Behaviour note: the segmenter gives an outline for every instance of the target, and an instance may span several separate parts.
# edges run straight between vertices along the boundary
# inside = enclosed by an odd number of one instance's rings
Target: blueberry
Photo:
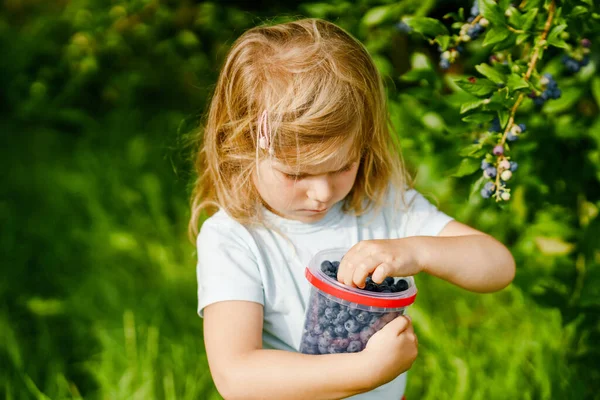
[[[349,353],[353,353],[361,351],[363,346],[361,342],[357,340],[355,340],[350,342],[347,348],[347,352]]]
[[[346,349],[348,346],[350,342],[350,340],[346,338],[342,338],[338,339],[335,339],[332,343],[332,344],[335,343],[338,347],[342,349]]]
[[[502,155],[504,153],[504,149],[502,145],[498,145],[493,148],[493,154],[497,156]]]
[[[360,325],[357,321],[353,319],[350,319],[344,323],[344,326],[346,330],[350,333],[354,333],[358,331],[360,329]]]
[[[332,344],[329,345],[327,349],[329,354],[333,354],[342,353],[343,351],[343,349],[339,348],[340,347],[336,345],[332,343]]]
[[[403,21],[401,21],[397,23],[396,22],[395,27],[399,32],[408,33],[412,32],[412,28],[407,24]]]
[[[526,131],[526,125],[523,123],[517,125],[521,128],[521,131],[522,133]]]
[[[491,197],[492,194],[493,193],[483,188],[482,190],[481,188],[480,194],[482,197],[486,199]]]
[[[360,309],[356,308],[349,308],[348,313],[349,311],[350,316],[354,317],[358,315],[361,311]]]
[[[585,66],[589,64],[590,58],[587,54],[585,57],[584,55],[584,57],[580,63],[581,66]]]
[[[325,311],[328,307],[327,306],[324,302],[320,302],[317,307],[317,313],[319,316],[323,315]]]
[[[450,61],[447,59],[441,58],[439,64],[440,68],[445,70],[450,68]]]
[[[324,315],[328,320],[332,320],[336,317],[337,313],[336,310],[330,307],[329,307],[325,309]]]
[[[488,182],[484,185],[484,189],[486,189],[488,191],[493,192],[495,189],[495,184],[492,182]]]
[[[349,312],[345,310],[341,310],[337,315],[334,322],[337,324],[342,324],[347,320],[351,317],[350,316]]]
[[[308,334],[305,337],[306,344],[307,343],[311,345],[317,345],[318,343],[319,337],[314,335]]]
[[[368,322],[370,318],[370,316],[369,312],[365,311],[363,311],[360,313],[355,317],[356,321],[360,323],[360,324],[364,324]]]
[[[393,285],[394,283],[394,278],[392,277],[386,277],[384,281],[389,286]]]
[[[507,135],[507,140],[512,142],[518,140],[519,137],[511,132],[510,131]]]
[[[321,346],[326,347],[330,345],[332,340],[332,339],[322,336],[318,338],[318,346],[321,347]]]
[[[329,307],[335,307],[339,304],[337,302],[331,299],[327,298],[325,301],[325,304]]]
[[[378,290],[378,285],[373,282],[366,284],[364,290],[365,290],[373,292],[377,292]]]
[[[371,327],[367,327],[369,326],[365,327],[361,330],[360,335],[361,341],[364,343],[366,343],[371,336],[377,331]]]
[[[312,345],[303,345],[300,350],[302,353],[307,354],[315,355],[320,353],[319,350],[318,346]]]
[[[330,327],[325,328],[323,334],[320,336],[330,340],[332,340],[335,336],[335,328],[332,326],[328,326]]]
[[[486,168],[484,172],[484,175],[489,178],[495,178],[497,173],[497,171],[495,167],[491,166],[487,168]]]
[[[347,336],[347,330],[346,330],[344,325],[343,324],[339,324],[334,327],[334,332],[337,337],[343,337]]]
[[[492,120],[491,125],[489,130],[492,132],[499,132],[501,129],[500,121],[497,117]]]
[[[404,279],[399,279],[395,284],[395,286],[398,292],[404,291],[408,289],[409,287],[409,282]]]
[[[370,319],[367,324],[370,327],[374,327],[378,323],[380,316],[378,315],[372,315]]]
[[[334,261],[333,260],[332,265],[335,269],[337,272],[338,267],[339,269],[340,262],[338,261]]]
[[[347,337],[350,342],[353,341],[359,341],[360,339],[360,333],[358,332],[354,332],[352,333],[348,333]]]
[[[326,273],[330,271],[333,271],[333,267],[331,262],[327,260],[326,260],[321,263],[321,270]]]
[[[511,172],[515,172],[516,171],[518,167],[518,163],[516,162],[512,162],[511,160],[510,165],[510,170]]]
[[[482,160],[481,165],[481,169],[484,170],[493,165],[490,164],[490,163],[485,160]]]
[[[323,346],[319,345],[318,348],[319,354],[328,354],[328,346]]]
[[[318,324],[324,329],[331,325],[331,320],[325,317],[326,316],[320,316],[318,320]]]
[[[540,96],[538,96],[533,98],[533,101],[536,106],[542,106],[545,102],[545,100]]]
[[[313,328],[312,330],[313,334],[317,335],[318,336],[322,335],[324,331],[324,329],[320,324],[316,324]]]

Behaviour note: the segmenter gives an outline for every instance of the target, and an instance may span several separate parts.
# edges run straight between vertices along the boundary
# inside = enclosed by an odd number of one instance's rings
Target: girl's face
[[[253,181],[265,205],[269,210],[282,217],[309,223],[318,221],[324,217],[334,204],[345,198],[354,185],[359,165],[358,160],[349,160],[346,156],[349,152],[351,143],[347,143],[344,147],[339,150],[340,157],[335,157],[326,162],[298,171],[275,160],[266,159],[259,161],[258,172],[253,174]]]

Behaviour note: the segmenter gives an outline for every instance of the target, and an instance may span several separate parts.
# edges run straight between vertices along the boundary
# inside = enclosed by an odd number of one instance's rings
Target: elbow
[[[500,279],[499,286],[496,290],[501,290],[509,286],[513,281],[515,277],[516,273],[516,264],[514,258],[511,253],[507,249],[507,259],[504,264],[502,278]]]
[[[507,286],[511,283],[512,283],[515,277],[516,273],[516,263],[514,258],[510,252],[509,253],[509,262],[507,266],[507,273],[508,277],[507,282],[505,286]]]
[[[215,384],[217,390],[223,399],[228,400],[236,400],[246,398],[242,392],[242,388],[240,386],[240,382],[236,382],[236,380],[233,376],[233,374],[223,374],[218,377],[213,375],[213,380]]]
[[[244,379],[241,379],[240,372],[240,368],[235,363],[231,362],[220,366],[216,371],[211,371],[214,384],[221,397],[226,400],[248,400],[254,398],[247,393],[247,385],[244,384]]]

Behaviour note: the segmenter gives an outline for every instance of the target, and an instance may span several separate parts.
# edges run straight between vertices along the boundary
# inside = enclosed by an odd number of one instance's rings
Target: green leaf
[[[476,153],[480,150],[482,149],[483,143],[478,143],[476,144],[472,144],[468,146],[463,148],[459,151],[459,155],[462,157],[467,157],[471,156]]]
[[[375,55],[372,55],[373,62],[382,75],[389,76],[393,75],[394,69],[394,68],[392,64],[388,59],[388,58],[378,54],[373,54]]]
[[[510,36],[511,32],[507,29],[503,27],[499,26],[500,27],[493,27],[487,31],[483,44],[483,46],[489,46],[501,42]]]
[[[505,128],[508,122],[509,116],[509,112],[506,110],[499,110],[498,113],[499,122],[500,122],[501,131]]]
[[[439,35],[441,36],[437,36],[435,40],[440,46],[441,47],[441,51],[443,51],[447,50],[450,42],[451,37],[448,35]]]
[[[472,183],[469,198],[469,201],[473,196],[478,195],[486,179],[483,175],[478,179]]]
[[[549,100],[545,105],[542,110],[545,114],[552,114],[561,112],[572,108],[575,103],[579,100],[583,93],[582,89],[575,87],[568,87],[563,90],[562,95],[559,99],[553,100]]]
[[[384,5],[372,8],[364,15],[361,22],[365,25],[369,27],[381,24],[388,19],[394,16],[396,5],[392,4],[390,5]]]
[[[517,45],[521,45],[524,42],[529,39],[531,35],[527,34],[519,34],[516,39],[516,43]]]
[[[466,122],[481,123],[485,123],[491,121],[494,117],[493,115],[484,113],[475,113],[470,115],[469,115],[462,118],[462,121]]]
[[[560,34],[567,28],[567,24],[563,24],[556,26],[553,28],[548,36],[547,42],[551,45],[556,47],[563,48],[567,48],[568,46],[565,41],[560,38]]]
[[[534,23],[538,12],[538,8],[534,8],[530,10],[524,15],[524,21],[523,25],[521,29],[526,31],[530,29]]]
[[[524,10],[528,10],[527,11],[534,9],[539,9],[542,5],[542,0],[528,0],[525,4]]]
[[[498,71],[488,64],[483,63],[476,66],[475,67],[477,71],[492,81],[497,84],[506,82],[506,76],[502,73]]]
[[[481,163],[479,159],[469,158],[463,158],[460,165],[458,167],[455,172],[450,175],[456,177],[460,177],[470,175],[480,169]]]
[[[512,73],[508,78],[507,87],[512,91],[529,87],[529,85],[527,81],[519,75],[517,74]]]
[[[466,79],[461,79],[455,80],[455,83],[462,89],[467,92],[476,96],[485,96],[498,89],[497,88],[496,84],[489,80],[480,78],[473,83]]]
[[[436,78],[434,70],[421,68],[419,69],[412,69],[407,72],[400,77],[401,81],[412,82],[418,82],[422,80],[427,80],[425,81],[432,82]]]
[[[463,103],[461,106],[460,110],[460,114],[462,114],[469,111],[477,108],[486,103],[486,99],[479,99],[479,100],[468,102]]]
[[[434,37],[440,35],[448,35],[449,33],[446,27],[440,22],[437,19],[425,17],[407,17],[402,20],[415,31],[429,37]]]
[[[548,237],[538,236],[534,238],[536,245],[542,254],[550,256],[554,256],[567,255],[574,249],[574,244],[566,242],[560,238],[554,237]]]
[[[600,108],[600,78],[598,77],[593,77],[591,87],[593,96],[597,103]]]
[[[505,25],[505,17],[503,12],[493,0],[479,0],[479,6],[480,14],[484,16],[490,22],[495,25]]]
[[[575,6],[569,15],[571,17],[573,17],[585,14],[589,12],[588,8],[580,5],[576,6]]]

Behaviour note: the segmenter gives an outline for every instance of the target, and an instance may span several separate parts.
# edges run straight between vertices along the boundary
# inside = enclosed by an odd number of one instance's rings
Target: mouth
[[[322,213],[328,210],[328,208],[324,208],[326,209],[304,209],[301,211],[305,211],[315,213]]]

